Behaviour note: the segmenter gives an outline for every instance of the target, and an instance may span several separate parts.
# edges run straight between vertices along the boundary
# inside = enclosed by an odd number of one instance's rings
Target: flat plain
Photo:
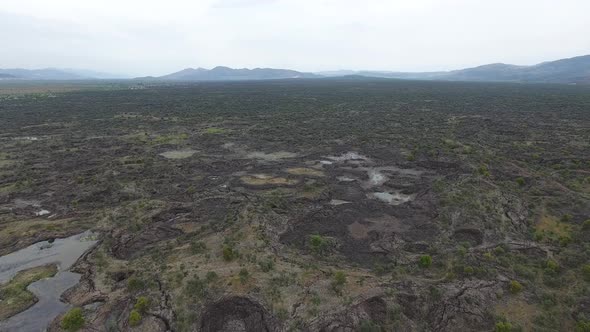
[[[75,329],[78,315],[83,329],[101,331],[562,331],[590,330],[590,90],[583,86],[400,81],[381,79],[340,78],[332,79],[150,85],[131,82],[26,86],[0,85],[0,225],[0,256],[9,254],[43,241],[65,238],[90,230],[96,244],[70,268],[82,277],[62,298],[76,308],[55,318],[48,330]],[[0,287],[0,318],[28,309],[35,301],[24,285],[56,272],[49,264],[24,271]]]

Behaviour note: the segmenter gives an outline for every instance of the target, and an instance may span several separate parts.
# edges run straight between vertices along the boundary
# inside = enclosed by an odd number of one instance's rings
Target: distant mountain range
[[[485,65],[476,67],[450,71],[428,72],[356,71],[350,70],[309,73],[285,69],[262,68],[248,69],[234,69],[227,67],[219,66],[212,69],[190,68],[166,75],[157,77],[152,76],[136,78],[138,80],[163,81],[229,81],[252,80],[287,79],[299,79],[304,78],[311,79],[327,77],[371,77],[420,80],[470,81],[489,82],[519,82],[542,83],[590,84],[590,54],[561,60],[546,62],[530,66],[521,66],[499,63]],[[83,70],[46,68],[34,70],[20,69],[0,69],[0,80],[73,80],[125,78],[115,75]]]
[[[355,75],[359,76],[404,79],[427,80],[468,81],[495,82],[520,82],[543,83],[570,83],[590,84],[590,55],[586,55],[572,58],[540,63],[540,64],[529,66],[521,66],[499,63],[485,65],[472,68],[451,71],[429,72],[398,72],[376,71],[353,71],[347,70],[343,71],[323,72],[317,73],[324,76],[336,76]]]
[[[55,68],[33,69],[27,69],[16,68],[12,69],[0,69],[0,79],[25,80],[82,80],[105,79],[113,79],[126,78],[120,75],[99,72],[90,70],[76,69],[59,69]]]
[[[170,74],[159,77],[147,77],[148,79],[182,81],[224,81],[247,80],[289,79],[304,78],[318,78],[322,76],[310,73],[299,72],[294,70],[265,68],[245,69],[234,69],[227,67],[219,66],[209,70],[201,68],[194,69],[189,68]]]

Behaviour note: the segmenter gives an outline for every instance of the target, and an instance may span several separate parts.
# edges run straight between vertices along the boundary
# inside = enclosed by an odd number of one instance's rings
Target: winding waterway
[[[0,331],[29,331],[33,332],[44,331],[50,322],[58,315],[68,309],[69,305],[60,300],[61,293],[79,283],[81,275],[68,270],[84,253],[97,243],[96,236],[89,231],[66,238],[51,241],[43,241],[4,256],[0,257],[0,283],[6,283],[20,271],[47,264],[57,264],[58,272],[54,277],[43,279],[30,284],[27,288],[38,298],[38,302],[26,310],[15,315],[0,323]]]

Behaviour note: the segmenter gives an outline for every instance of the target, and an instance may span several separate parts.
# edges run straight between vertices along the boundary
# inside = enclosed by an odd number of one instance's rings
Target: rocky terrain
[[[584,331],[590,330],[590,105],[590,90],[586,87],[547,85],[391,81],[375,79],[300,80],[293,81],[175,84],[73,91],[0,93],[0,255],[8,255],[42,241],[61,239],[90,230],[94,246],[83,252],[69,271],[80,276],[79,282],[60,296],[70,306],[51,321],[49,331]],[[0,286],[0,313],[26,312],[34,302],[20,280],[33,284],[48,273],[46,267],[37,278],[33,269]]]

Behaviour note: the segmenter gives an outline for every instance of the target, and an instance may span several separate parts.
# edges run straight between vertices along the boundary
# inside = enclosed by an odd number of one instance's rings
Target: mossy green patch
[[[211,127],[204,130],[203,133],[208,134],[221,134],[226,132],[227,130],[222,128],[212,127]]]
[[[53,277],[57,272],[57,266],[53,264],[51,265],[46,265],[33,268],[19,272],[11,281],[1,286],[0,287],[0,320],[6,319],[24,310],[32,305],[37,301],[34,295],[26,289],[29,284],[44,278]]]

